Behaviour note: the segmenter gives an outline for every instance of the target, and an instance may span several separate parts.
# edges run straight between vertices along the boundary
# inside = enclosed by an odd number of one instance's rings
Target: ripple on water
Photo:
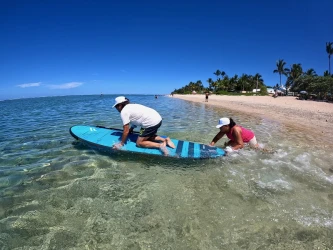
[[[119,114],[109,108],[115,97],[90,96],[86,97],[65,97],[40,99],[29,102],[21,101],[8,112],[0,107],[0,116],[6,114],[8,120],[0,122],[8,131],[8,139],[0,141],[0,245],[7,249],[29,248],[34,249],[162,249],[166,247],[179,249],[333,249],[332,216],[333,212],[332,173],[326,170],[332,167],[333,154],[330,149],[316,145],[315,137],[273,121],[254,117],[199,103],[195,104],[169,98],[129,97],[135,102],[146,104],[157,109],[164,118],[160,132],[171,137],[205,143],[209,143],[217,132],[215,125],[219,117],[233,117],[235,121],[245,127],[253,129],[260,144],[269,149],[268,152],[245,149],[229,157],[200,161],[167,160],[162,158],[117,154],[111,156],[106,153],[95,151],[75,142],[68,132],[70,125],[96,123],[106,126],[120,127]],[[222,146],[228,140],[224,138],[217,145]]]

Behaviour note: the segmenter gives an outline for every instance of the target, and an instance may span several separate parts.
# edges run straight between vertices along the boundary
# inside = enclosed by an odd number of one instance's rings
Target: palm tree
[[[242,91],[246,91],[244,90],[249,88],[248,87],[250,80],[250,76],[246,74],[243,73],[241,77],[239,78],[238,82],[239,86],[240,84],[241,86]]]
[[[212,74],[215,74],[217,77],[217,81],[219,78],[218,78],[221,74],[221,71],[219,70],[215,70],[217,71]]]
[[[209,90],[211,90],[213,82],[212,78],[208,78],[207,83],[208,81],[209,86]]]
[[[259,82],[263,83],[263,79],[260,73],[256,73],[254,76],[255,80],[259,79],[258,80],[258,82]]]
[[[219,87],[223,90],[225,90],[229,88],[230,79],[229,79],[228,75],[225,74],[222,80],[220,80]]]
[[[322,75],[326,76],[330,76],[333,77],[333,73],[331,76],[327,70],[323,72],[325,73]]]
[[[238,76],[236,73],[234,76],[230,78],[229,82],[228,91],[235,91],[235,87],[237,86],[238,80]]]
[[[286,64],[283,59],[279,59],[276,64],[277,68],[277,69],[274,70],[273,73],[279,73],[280,77],[280,87],[281,85],[281,76],[282,74],[286,76],[287,76],[287,75],[289,71],[289,69],[288,68],[284,68]]]
[[[313,76],[318,76],[315,71],[315,70],[311,68],[309,69],[305,72],[305,75],[311,76],[315,77]]]
[[[222,70],[220,75],[223,77],[227,74],[223,71]]]
[[[216,81],[212,83],[212,87],[214,88],[214,92],[216,92],[218,85],[218,81]]]
[[[256,84],[256,89],[260,88],[258,87],[261,86],[263,85],[263,80],[262,76],[258,73],[256,73],[253,77],[253,79]]]
[[[328,53],[329,65],[329,75],[331,74],[330,65],[330,58],[333,53],[333,42],[326,42],[326,52]]]
[[[202,91],[204,87],[201,80],[198,80],[195,84],[195,89],[197,92],[201,92]]]
[[[195,89],[194,90],[195,86],[195,83],[191,81],[188,85],[188,90],[192,93]]]
[[[292,64],[290,71],[288,75],[287,84],[286,88],[290,88],[288,87],[290,86],[294,87],[295,81],[303,74],[303,70],[301,64],[297,63],[299,64]]]

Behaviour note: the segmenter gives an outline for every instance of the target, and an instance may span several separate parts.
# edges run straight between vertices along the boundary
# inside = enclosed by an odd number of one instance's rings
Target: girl
[[[241,149],[244,147],[244,143],[249,143],[249,145],[253,148],[258,148],[259,146],[256,139],[255,134],[250,130],[244,128],[238,125],[234,122],[232,118],[221,118],[216,128],[219,128],[220,130],[209,145],[214,146],[218,140],[220,140],[226,133],[226,135],[229,139],[226,149],[227,152],[231,152],[235,150]]]

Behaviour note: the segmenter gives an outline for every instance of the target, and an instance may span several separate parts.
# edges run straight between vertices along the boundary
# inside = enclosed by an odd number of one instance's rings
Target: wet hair
[[[229,125],[230,129],[234,127],[236,124],[232,118],[228,118],[230,119],[230,124]]]

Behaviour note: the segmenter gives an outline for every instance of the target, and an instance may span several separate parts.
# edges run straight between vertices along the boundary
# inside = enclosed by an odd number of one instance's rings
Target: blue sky
[[[102,94],[168,94],[176,88],[183,87],[191,81],[201,80],[207,87],[207,78],[216,78],[213,73],[218,69],[225,71],[229,76],[258,73],[262,75],[266,85],[275,85],[279,80],[279,76],[273,73],[277,59],[285,59],[289,68],[292,63],[302,63],[303,69],[314,68],[320,76],[328,67],[328,57],[325,50],[325,43],[333,40],[333,20],[332,15],[333,1],[296,0],[292,1],[243,0],[235,1],[181,1],[125,1],[17,1],[2,3],[0,10],[0,99],[62,95]]]

